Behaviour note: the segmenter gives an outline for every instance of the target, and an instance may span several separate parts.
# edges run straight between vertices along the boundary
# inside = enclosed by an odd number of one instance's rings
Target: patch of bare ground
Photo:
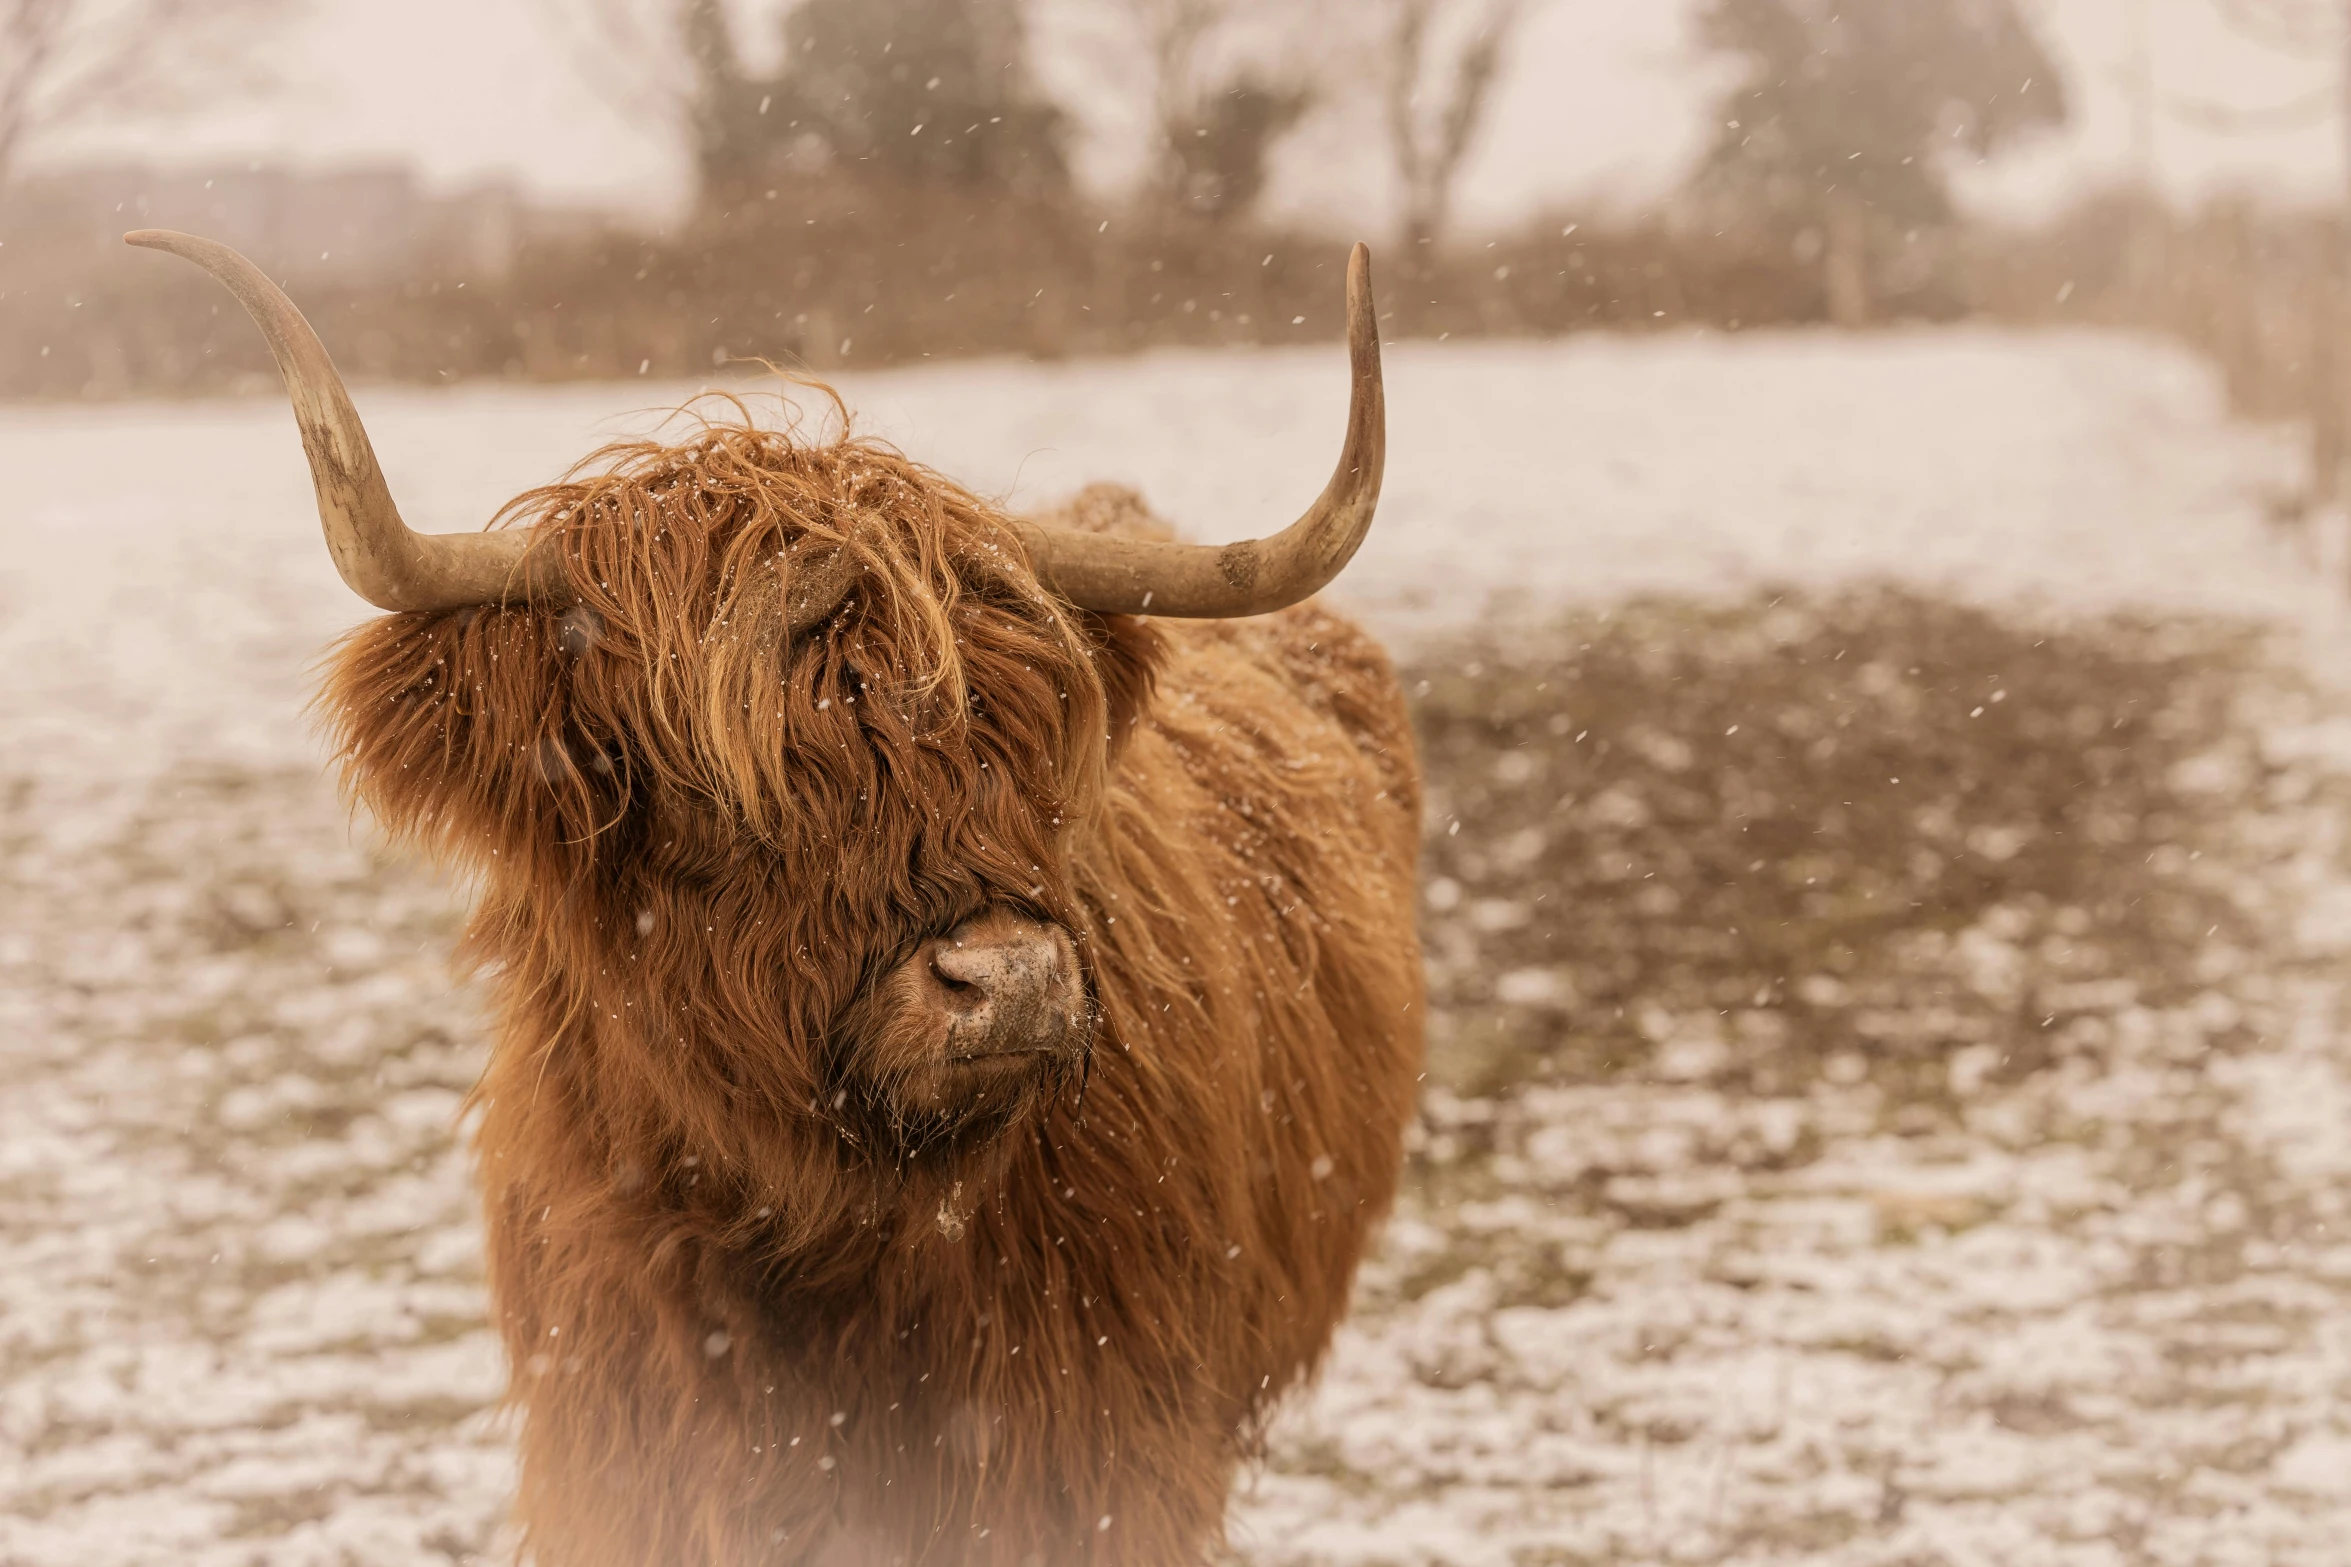
[[[1293,1412],[1241,1512],[1238,1536],[1265,1562],[2078,1563],[2331,1562],[2351,1532],[2351,1320],[2343,1177],[2351,1172],[2351,1053],[2342,1043],[2351,726],[2255,632],[2211,622],[2106,618],[2042,623],[1890,590],[1702,604],[1662,599],[1428,648],[1410,670],[1431,784],[1426,915],[1434,999],[1429,1085],[1405,1199],[1324,1388]]]

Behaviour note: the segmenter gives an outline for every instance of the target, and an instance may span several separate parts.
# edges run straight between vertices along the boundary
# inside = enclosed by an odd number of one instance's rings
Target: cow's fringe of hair
[[[954,626],[973,585],[971,562],[984,559],[997,598],[1013,595],[1072,646],[1094,633],[1026,576],[1024,549],[999,510],[879,440],[854,436],[847,406],[829,386],[806,382],[829,403],[835,438],[810,441],[796,412],[781,428],[762,427],[743,397],[713,392],[677,412],[695,427],[683,442],[644,438],[612,442],[586,458],[561,482],[524,492],[501,510],[499,524],[529,526],[562,555],[576,603],[571,635],[632,657],[645,684],[645,715],[663,742],[652,759],[696,754],[705,771],[658,782],[729,797],[756,831],[770,828],[760,804],[781,798],[782,780],[754,759],[791,749],[795,714],[788,704],[764,721],[753,684],[782,657],[785,614],[800,573],[845,552],[857,584],[828,625],[853,624],[887,664],[900,701],[916,704],[929,736],[949,745],[961,734],[970,695]],[[696,733],[741,741],[718,755],[690,743]],[[713,418],[712,403],[736,417]]]

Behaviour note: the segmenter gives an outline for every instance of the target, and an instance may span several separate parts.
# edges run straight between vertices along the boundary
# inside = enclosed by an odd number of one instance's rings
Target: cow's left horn
[[[345,582],[359,595],[386,611],[431,611],[504,601],[561,602],[567,595],[555,555],[529,552],[530,535],[522,530],[424,536],[405,527],[363,426],[326,349],[301,313],[267,275],[237,251],[217,242],[168,230],[139,230],[124,236],[131,245],[171,252],[204,268],[235,295],[267,339],[287,388],[310,465],[327,546]]]
[[[1338,467],[1315,505],[1291,526],[1269,537],[1221,546],[1199,546],[1020,525],[1033,567],[1044,584],[1072,604],[1102,612],[1197,618],[1229,618],[1271,612],[1307,598],[1333,580],[1355,554],[1374,518],[1384,468],[1385,424],[1378,327],[1366,246],[1356,245],[1346,275],[1352,382],[1348,428]]]

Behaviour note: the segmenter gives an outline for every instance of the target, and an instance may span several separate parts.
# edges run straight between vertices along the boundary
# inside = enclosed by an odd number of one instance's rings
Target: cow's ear
[[[345,785],[394,836],[462,866],[487,871],[576,858],[618,814],[626,779],[609,746],[577,718],[574,685],[583,649],[571,623],[525,609],[478,608],[386,617],[355,631],[332,653],[319,705],[339,744]]]
[[[1094,650],[1095,667],[1104,690],[1111,759],[1114,763],[1133,730],[1148,714],[1159,670],[1168,646],[1155,621],[1146,617],[1084,613]]]

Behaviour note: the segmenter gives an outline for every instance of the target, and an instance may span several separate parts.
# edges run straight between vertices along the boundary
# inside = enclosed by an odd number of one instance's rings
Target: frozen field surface
[[[1655,1072],[1499,1094],[1432,1088],[1411,1190],[1319,1390],[1290,1414],[1235,1500],[1234,1550],[1259,1563],[2300,1564],[2339,1565],[2351,1535],[2351,1067],[2333,969],[2351,958],[2342,781],[2351,725],[2318,697],[2251,714],[2243,742],[2269,771],[2243,804],[2242,861],[2276,873],[2232,892],[2259,936],[2193,1006],[2075,995],[2110,1024],[2096,1057],[2008,1084],[1982,1061],[1951,1069],[1965,1112],[1910,1126],[1852,1071],[1764,1093],[1719,1077],[1720,1039],[1659,1021]],[[286,410],[274,398],[192,405],[0,409],[0,914],[0,1567],[448,1562],[490,1554],[509,1472],[456,1106],[480,1059],[474,999],[445,976],[458,892],[383,856],[335,800],[303,712],[310,661],[364,610],[332,576]],[[2322,677],[2342,651],[2337,592],[2262,519],[2295,470],[2290,441],[2225,421],[2210,376],[2185,358],[2122,338],[1961,333],[1398,347],[1390,352],[1391,462],[1381,521],[1341,596],[1410,653],[1465,628],[1666,592],[1709,599],[1884,579],[2058,623],[2136,610],[2256,620]],[[1097,477],[1130,481],[1198,538],[1231,538],[1286,521],[1314,495],[1337,451],[1345,373],[1337,350],[1044,366],[968,364],[847,379],[864,424],[980,491],[1038,505]],[[359,399],[412,524],[454,530],[691,389],[636,384],[549,390],[374,391]],[[1512,904],[1432,902],[1432,931],[1504,929]],[[1501,1003],[1554,1003],[1530,980]]]

